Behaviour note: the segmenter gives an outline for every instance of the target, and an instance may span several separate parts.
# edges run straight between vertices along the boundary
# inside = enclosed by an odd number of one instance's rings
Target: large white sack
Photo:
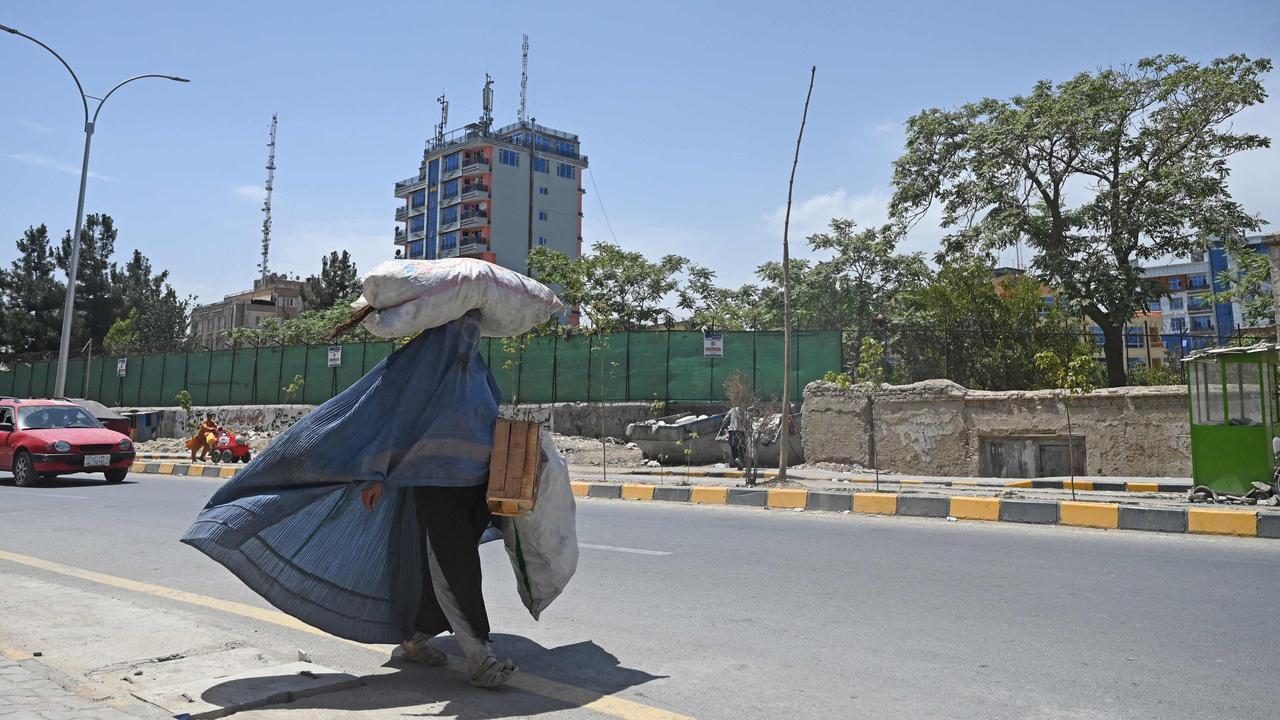
[[[541,432],[542,466],[533,510],[525,517],[503,517],[501,526],[504,543],[515,572],[517,588],[523,602],[535,620],[564,589],[575,573],[579,555],[576,533],[576,507],[565,459],[555,446],[551,433],[543,428]]]
[[[380,337],[404,337],[451,322],[473,309],[481,311],[481,334],[490,337],[512,337],[521,335],[564,309],[564,305],[548,287],[519,273],[482,260],[469,258],[453,258],[437,260],[393,260],[382,263],[364,278],[361,298],[353,304],[356,309],[371,305],[376,310],[365,319],[364,325],[374,335]]]

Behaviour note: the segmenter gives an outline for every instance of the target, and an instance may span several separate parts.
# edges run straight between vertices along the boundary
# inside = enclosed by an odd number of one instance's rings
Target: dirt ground
[[[605,440],[604,446],[599,439],[554,434],[554,441],[570,465],[581,465],[600,466],[607,453],[608,467],[642,467],[645,463],[642,457],[642,452],[637,448],[610,438]]]

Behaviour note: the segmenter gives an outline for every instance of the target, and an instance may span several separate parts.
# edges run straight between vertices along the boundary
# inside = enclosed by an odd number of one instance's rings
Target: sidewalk
[[[35,659],[12,660],[0,656],[0,717],[7,718],[38,720],[60,720],[64,718],[74,718],[78,720],[131,720],[137,717],[72,691],[59,682],[60,674]]]

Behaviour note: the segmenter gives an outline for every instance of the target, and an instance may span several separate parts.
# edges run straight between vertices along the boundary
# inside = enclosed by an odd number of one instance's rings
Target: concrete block
[[[622,485],[622,499],[634,500],[649,501],[654,499],[654,494],[655,486],[650,484],[632,484],[628,483]]]
[[[1257,536],[1258,523],[1256,511],[1224,509],[1190,508],[1188,512],[1188,531],[1192,533],[1231,535],[1242,536]]]
[[[691,488],[690,501],[696,504],[726,504],[727,492],[728,488],[719,486],[694,486]]]
[[[191,681],[163,688],[135,693],[136,698],[160,707],[173,715],[184,713],[196,720],[224,717],[239,712],[272,704],[285,703],[322,693],[342,690],[362,685],[363,681],[352,675],[309,663],[296,662],[279,666],[253,670],[228,676]]]
[[[201,476],[206,477],[215,478],[220,477],[220,475],[222,468],[215,466],[206,466],[202,468]]]
[[[1110,529],[1118,528],[1119,505],[1112,503],[1098,503],[1075,501],[1062,501],[1059,505],[1060,523],[1064,525]]]
[[[802,489],[772,489],[768,491],[768,499],[767,503],[768,507],[776,509],[803,509],[807,503],[807,491]]]
[[[852,510],[856,513],[891,515],[896,514],[898,494],[889,493],[861,492],[854,494],[852,500]]]
[[[1162,532],[1187,533],[1187,511],[1182,508],[1149,508],[1121,505],[1119,513],[1119,529],[1125,529]]]
[[[1046,524],[1056,524],[1059,519],[1059,510],[1057,501],[1045,501],[1010,499],[1003,499],[1000,504],[999,520],[1005,522],[1012,522]]]
[[[732,505],[760,507],[765,507],[767,503],[767,491],[762,489],[742,488],[729,488],[727,496],[727,504]]]
[[[609,484],[593,483],[589,485],[587,497],[600,498],[617,499],[621,497],[622,486],[618,484]]]
[[[691,495],[691,488],[687,486],[682,487],[676,486],[656,486],[654,490],[653,500],[657,501],[680,502],[689,502]]]
[[[907,495],[899,495],[897,502],[897,515],[920,517],[946,518],[949,513],[949,497]]]
[[[999,498],[973,497],[966,497],[952,496],[950,500],[950,515],[960,519],[991,521],[999,521],[999,509],[1001,501]]]
[[[1092,489],[1095,491],[1104,491],[1123,492],[1127,491],[1126,483],[1115,481],[1092,481]]]
[[[811,510],[841,512],[851,510],[851,497],[850,493],[821,492],[809,491],[807,495],[806,509]]]
[[[1258,537],[1280,539],[1280,514],[1272,512],[1259,512],[1258,516],[1257,533]]]
[[[577,497],[587,497],[590,485],[589,483],[572,481],[571,484],[572,493]]]

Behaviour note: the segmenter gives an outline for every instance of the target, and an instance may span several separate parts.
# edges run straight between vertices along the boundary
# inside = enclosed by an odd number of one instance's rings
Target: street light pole
[[[81,96],[84,114],[84,125],[85,139],[75,224],[72,231],[71,251],[67,272],[68,278],[61,333],[55,391],[55,396],[64,396],[74,312],[75,289],[80,250],[83,216],[91,143],[98,115],[106,101],[117,89],[133,81],[146,78],[159,78],[185,83],[190,81],[181,77],[159,74],[144,74],[131,77],[117,84],[100,99],[94,98],[98,102],[93,114],[89,115],[88,100],[92,97],[86,94],[80,81],[70,66],[56,51],[37,39],[8,26],[0,25],[0,30],[32,41],[54,55],[71,75]]]

